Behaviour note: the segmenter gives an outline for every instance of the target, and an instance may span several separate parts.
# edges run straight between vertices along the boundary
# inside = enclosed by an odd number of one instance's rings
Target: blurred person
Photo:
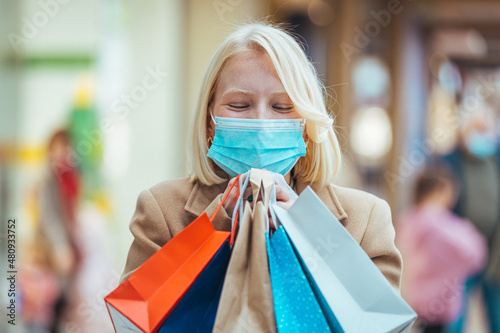
[[[19,272],[19,285],[21,296],[21,310],[25,333],[47,333],[51,332],[55,317],[55,305],[61,294],[58,278],[54,268],[54,263],[51,257],[50,248],[45,239],[38,234],[28,243],[23,252],[23,256]]]
[[[82,257],[77,232],[77,211],[79,196],[79,178],[77,168],[72,162],[70,137],[67,131],[63,129],[55,132],[51,137],[48,144],[48,164],[43,177],[37,189],[38,213],[38,221],[36,233],[45,240],[49,247],[54,270],[57,276],[61,292],[57,301],[54,306],[54,319],[51,331],[58,332],[66,310],[77,291],[75,284],[81,263]]]
[[[498,229],[493,237],[492,246],[490,250],[491,256],[487,269],[485,272],[485,278],[489,280],[498,285],[500,285],[500,228],[496,228]]]
[[[415,205],[401,217],[397,232],[397,243],[402,252],[405,266],[403,295],[410,305],[418,313],[418,320],[423,326],[423,332],[432,333],[444,332],[446,325],[454,321],[459,316],[462,304],[462,287],[468,277],[476,273],[483,268],[486,261],[486,240],[468,220],[459,217],[450,210],[455,205],[457,185],[450,170],[439,165],[428,168],[418,177],[415,188]]]
[[[480,107],[462,114],[459,135],[459,143],[455,150],[442,158],[451,167],[461,184],[457,202],[453,209],[455,213],[470,220],[488,241],[489,259],[485,271],[489,272],[488,276],[483,272],[467,281],[466,286],[464,307],[457,321],[449,327],[450,332],[463,332],[469,297],[476,288],[480,288],[486,308],[486,312],[491,332],[500,333],[500,281],[488,277],[500,275],[500,265],[493,260],[499,257],[500,246],[496,245],[494,238],[500,231],[500,151],[498,147],[498,115],[484,104]]]
[[[227,192],[228,198],[213,221],[215,229],[228,231],[231,227],[231,218],[237,197],[237,188],[229,189],[237,176],[253,168],[266,169],[273,172],[276,177],[276,190],[277,204],[286,210],[293,204],[295,196],[309,185],[359,244],[395,289],[399,290],[401,274],[401,256],[394,243],[395,235],[389,206],[386,201],[366,192],[334,185],[333,180],[341,165],[341,151],[333,126],[333,121],[325,104],[324,88],[313,66],[297,41],[285,31],[268,23],[255,23],[240,26],[219,46],[206,71],[202,84],[188,148],[188,167],[189,177],[165,181],[140,193],[130,227],[134,239],[130,247],[125,267],[120,280],[124,281],[158,250],[204,211],[211,215],[221,203],[221,199]],[[252,201],[250,186],[243,195],[245,200]]]

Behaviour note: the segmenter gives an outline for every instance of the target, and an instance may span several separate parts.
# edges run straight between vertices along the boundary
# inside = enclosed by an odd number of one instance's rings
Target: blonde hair
[[[313,183],[321,187],[332,182],[340,169],[341,161],[341,149],[336,135],[333,129],[333,120],[327,111],[323,93],[325,88],[317,76],[315,68],[307,58],[303,50],[294,38],[283,30],[269,23],[252,23],[240,27],[228,36],[223,43],[219,46],[206,71],[202,84],[189,143],[187,167],[191,181],[197,180],[206,185],[213,185],[226,181],[215,173],[213,165],[207,156],[208,148],[208,135],[207,126],[209,119],[209,108],[215,94],[220,74],[228,59],[243,51],[263,49],[269,54],[279,77],[287,93],[299,114],[307,120],[305,128],[308,139],[306,156],[300,158],[294,167],[293,174],[298,181]]]

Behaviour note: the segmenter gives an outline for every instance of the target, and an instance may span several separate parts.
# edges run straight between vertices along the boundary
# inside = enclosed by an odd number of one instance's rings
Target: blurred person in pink
[[[38,221],[36,235],[45,241],[49,249],[53,270],[57,277],[60,290],[59,297],[54,305],[54,319],[52,325],[51,332],[58,332],[66,310],[71,304],[71,300],[76,298],[76,283],[82,261],[82,252],[77,231],[77,213],[79,197],[80,179],[76,166],[72,161],[70,136],[65,129],[56,131],[51,137],[48,146],[48,163],[46,172],[37,189]]]
[[[427,168],[420,176],[417,181],[415,191],[415,206],[401,216],[396,239],[402,252],[405,263],[403,295],[413,309],[417,312],[419,321],[424,327],[424,332],[443,332],[446,325],[454,321],[458,316],[462,307],[462,295],[466,279],[481,270],[485,265],[487,253],[487,246],[484,238],[469,221],[454,214],[451,210],[456,200],[457,184],[449,170],[443,166],[433,166]]]

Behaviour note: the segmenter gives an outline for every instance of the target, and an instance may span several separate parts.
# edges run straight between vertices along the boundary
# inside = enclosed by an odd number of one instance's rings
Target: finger
[[[237,189],[239,185],[239,183],[234,183],[237,182],[238,177],[233,177],[235,178],[232,178],[228,184],[228,188],[232,187],[231,191],[235,193],[236,193]]]
[[[246,188],[244,193],[247,194],[247,193],[251,193],[251,187],[248,187]],[[235,194],[238,190],[238,187],[236,186],[235,187],[234,185],[233,190]],[[240,189],[240,195],[241,193],[241,187]]]
[[[280,185],[276,185],[276,200],[279,201],[287,201],[291,199],[292,197],[290,193]]]
[[[240,177],[239,185],[238,183],[235,187],[238,186],[241,188],[244,184],[246,180],[246,178],[248,175],[246,172],[245,174],[241,174]]]
[[[282,174],[274,173],[272,175],[275,182],[275,184],[277,184],[284,187],[285,185],[286,187],[287,183],[283,175]]]
[[[252,189],[249,187],[247,187],[244,192],[243,195],[244,198],[248,198],[248,195],[249,197],[252,193]]]
[[[280,188],[280,195],[284,195],[287,199],[288,198],[296,200],[298,196],[285,180],[282,174],[274,174],[273,175],[275,182],[276,191],[278,191],[278,188]]]
[[[244,200],[248,200],[249,197],[252,193],[250,188],[248,188],[242,193],[240,193],[240,196],[236,198],[237,201],[240,197]]]
[[[277,200],[276,205],[286,210],[289,210],[291,206],[292,206],[295,201],[292,199],[293,200],[283,201],[278,201]]]
[[[277,173],[273,173],[272,176],[274,180],[279,182],[282,181],[280,180],[285,181],[284,176],[281,174]]]
[[[230,181],[228,183],[227,188],[231,187],[235,182],[238,178],[238,176],[235,177],[230,179]],[[248,174],[241,174],[240,176],[241,182],[239,183],[244,183],[246,179],[247,175]],[[235,184],[233,187],[234,190],[240,184]]]
[[[240,196],[239,196],[237,194],[237,189],[235,188],[234,187],[228,197],[228,200],[230,200],[232,206],[234,206],[237,202],[239,198],[240,197],[242,196],[243,198],[243,200],[248,200],[248,198],[252,193],[252,191],[250,187],[246,187],[244,194],[240,193]]]

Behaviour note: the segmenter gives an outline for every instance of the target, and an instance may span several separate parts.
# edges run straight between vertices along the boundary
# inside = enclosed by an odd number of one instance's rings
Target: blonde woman
[[[383,200],[367,193],[334,185],[333,180],[341,165],[341,151],[324,100],[323,87],[300,45],[285,31],[266,23],[255,23],[242,26],[228,36],[215,53],[206,71],[199,98],[188,150],[188,178],[165,181],[141,193],[130,226],[134,238],[121,280],[125,280],[146,260],[204,211],[212,215],[237,174],[248,171],[251,166],[276,172],[278,205],[286,209],[292,205],[297,195],[309,184],[369,256],[392,285],[399,290],[401,271],[401,257],[394,244],[395,235],[388,204]],[[213,223],[217,230],[230,230],[231,215],[236,201],[236,190],[234,187]],[[244,195],[247,200],[252,200],[249,188]]]

